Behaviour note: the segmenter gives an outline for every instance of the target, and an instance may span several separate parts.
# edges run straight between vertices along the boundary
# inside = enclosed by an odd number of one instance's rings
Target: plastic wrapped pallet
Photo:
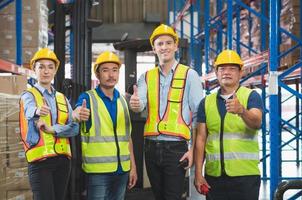
[[[28,179],[27,164],[25,157],[24,151],[22,145],[20,134],[18,114],[19,114],[19,103],[20,95],[15,95],[3,93],[0,93],[0,136],[1,140],[0,145],[0,160],[1,164],[0,173],[0,190],[4,192],[0,192],[0,199],[30,199],[31,196],[30,191],[30,187]]]
[[[30,191],[30,187],[28,179],[27,165],[20,135],[19,122],[19,106],[20,94],[27,88],[27,77],[14,75],[12,76],[0,76],[0,164],[0,199],[6,200],[11,199],[20,200],[22,199],[27,200],[32,199],[32,195]]]

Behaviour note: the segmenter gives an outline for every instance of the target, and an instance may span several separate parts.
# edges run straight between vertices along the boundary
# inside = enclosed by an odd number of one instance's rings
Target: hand
[[[129,176],[128,189],[129,189],[133,188],[136,184],[137,180],[137,174],[136,169],[132,167],[130,171]]]
[[[206,195],[211,187],[210,186],[202,175],[196,175],[195,173],[195,178],[194,183],[196,190],[201,194]]]
[[[91,110],[87,109],[86,104],[86,100],[84,99],[81,106],[78,107],[73,111],[72,116],[73,114],[73,119],[74,119],[79,122],[86,121],[88,121],[90,116],[90,111]]]
[[[232,99],[228,99],[226,100],[226,104],[225,104],[227,112],[234,114],[237,114],[242,115],[245,110],[245,109],[240,103],[236,95],[236,94],[235,92]]]
[[[36,127],[40,130],[50,134],[54,134],[55,132],[53,128],[53,127],[47,125],[43,120],[39,119],[36,123]]]
[[[47,105],[45,98],[43,98],[43,104],[39,109],[38,107],[35,114],[39,116],[45,116],[49,114],[50,113],[50,109]]]
[[[188,163],[189,164],[185,167],[183,168],[186,170],[190,168],[192,166],[193,162],[193,149],[191,149],[187,151],[182,157],[179,161],[180,162],[181,162],[187,159]]]
[[[133,85],[133,94],[130,98],[130,108],[134,111],[138,112],[140,108],[140,99],[138,95],[138,90],[136,85]]]

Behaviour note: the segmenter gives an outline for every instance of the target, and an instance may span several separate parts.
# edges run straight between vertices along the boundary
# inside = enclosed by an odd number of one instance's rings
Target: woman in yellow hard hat
[[[81,121],[82,167],[88,178],[87,187],[87,200],[124,200],[125,192],[128,183],[128,189],[132,188],[136,184],[137,178],[136,168],[133,151],[133,147],[131,137],[131,122],[126,101],[115,87],[119,79],[119,71],[121,64],[119,57],[115,54],[109,51],[104,51],[97,59],[93,67],[94,72],[99,81],[99,85],[94,89],[82,93],[78,99],[74,113],[74,117]]]
[[[28,166],[29,178],[34,200],[64,200],[70,174],[71,166],[71,152],[69,138],[78,134],[79,127],[77,122],[73,122],[72,115],[72,109],[66,97],[61,93],[55,90],[51,85],[60,63],[54,52],[47,48],[44,48],[36,52],[30,63],[31,69],[35,72],[37,79],[37,83],[22,94],[20,104],[20,130],[26,157],[28,162]]]

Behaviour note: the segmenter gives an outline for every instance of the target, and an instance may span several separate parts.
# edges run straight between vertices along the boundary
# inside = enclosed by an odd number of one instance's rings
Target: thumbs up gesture
[[[130,108],[135,112],[140,112],[140,99],[138,95],[138,89],[136,85],[133,85],[133,94],[130,99]]]
[[[43,103],[41,107],[37,108],[36,112],[35,114],[39,116],[45,116],[49,114],[50,113],[50,109],[49,106],[48,106],[46,101],[44,97],[43,98]]]
[[[86,99],[84,99],[82,103],[82,107],[81,105],[82,108],[87,108],[86,103]]]
[[[240,103],[236,95],[236,93],[234,93],[232,99],[227,99],[225,104],[227,112],[234,114],[242,115],[245,110],[245,108]]]
[[[82,105],[77,107],[73,112],[73,119],[79,122],[85,121],[89,121],[88,120],[90,116],[90,111],[87,107],[86,99],[83,99]]]

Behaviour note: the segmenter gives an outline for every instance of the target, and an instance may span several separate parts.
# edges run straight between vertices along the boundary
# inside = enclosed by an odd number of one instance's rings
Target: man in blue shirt
[[[197,190],[201,193],[205,194],[205,187],[210,188],[206,199],[225,200],[257,200],[258,198],[260,183],[260,172],[258,167],[259,159],[258,136],[257,131],[261,127],[262,115],[262,101],[260,96],[257,92],[243,86],[240,86],[239,82],[243,73],[243,63],[237,52],[230,50],[224,50],[218,56],[215,62],[215,72],[221,88],[216,92],[209,95],[201,101],[198,111],[197,122],[198,120],[196,141],[194,154],[195,156],[195,185]]]
[[[153,192],[157,200],[180,200],[184,189],[184,182],[186,170],[191,167],[193,160],[193,152],[196,130],[196,118],[198,106],[203,96],[203,88],[198,74],[192,69],[177,62],[175,58],[175,54],[178,49],[178,36],[172,27],[162,24],[155,29],[150,38],[150,42],[153,48],[153,52],[157,55],[159,61],[159,65],[143,74],[138,81],[138,88],[134,87],[134,93],[130,99],[130,108],[135,112],[142,112],[146,107],[148,113],[144,131],[145,141],[145,158],[146,168]],[[188,146],[190,139],[192,142],[190,148]]]
[[[97,59],[94,66],[94,72],[99,81],[99,86],[92,90],[87,91],[81,94],[77,102],[73,115],[77,120],[81,122],[82,164],[83,169],[87,174],[88,178],[87,189],[87,200],[123,200],[128,181],[128,189],[132,188],[136,184],[137,176],[131,136],[131,124],[128,107],[126,101],[115,88],[119,78],[119,71],[121,63],[117,55],[108,51],[104,51]]]

